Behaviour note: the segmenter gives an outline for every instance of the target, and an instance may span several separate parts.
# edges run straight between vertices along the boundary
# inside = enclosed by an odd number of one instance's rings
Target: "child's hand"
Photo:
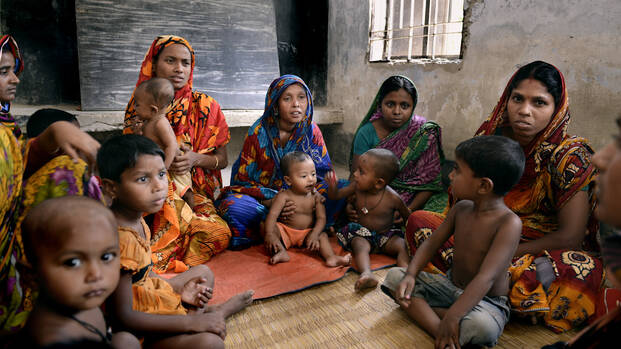
[[[359,217],[353,203],[349,202],[348,202],[345,209],[349,221],[352,222],[358,222]]]
[[[336,173],[332,170],[328,172],[327,172],[325,176],[326,183],[327,183],[329,187],[333,187],[332,186],[336,187],[337,185],[337,181],[338,179]]]
[[[194,321],[198,327],[196,332],[208,332],[213,333],[219,336],[224,340],[226,336],[226,328],[225,319],[223,315],[220,311],[213,311],[205,313],[196,315],[196,321]]]
[[[404,278],[400,283],[397,288],[396,293],[397,302],[402,306],[406,308],[410,306],[411,300],[411,294],[414,289],[415,283],[415,279],[412,275],[406,274]]]
[[[264,241],[264,245],[268,253],[273,255],[274,254],[278,253],[280,250],[279,237],[275,236],[277,235],[273,233],[267,233],[265,236]]]
[[[441,321],[438,330],[435,342],[435,347],[436,349],[440,348],[443,349],[447,347],[459,349],[460,348],[459,339],[459,330],[460,318],[452,316],[448,312]]]
[[[318,251],[319,249],[320,244],[319,242],[318,235],[313,234],[309,234],[306,239],[306,242],[307,250],[314,251]]]
[[[188,304],[201,308],[205,306],[213,296],[213,290],[207,286],[207,279],[203,277],[196,277],[186,282],[182,289],[180,293],[182,301]]]

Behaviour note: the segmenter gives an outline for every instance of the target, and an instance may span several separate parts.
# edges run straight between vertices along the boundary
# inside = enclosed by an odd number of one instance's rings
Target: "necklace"
[[[385,192],[385,187],[384,189],[383,187],[382,192],[380,199],[375,206],[371,207],[372,208],[367,209],[367,197],[368,197],[365,193],[365,197],[364,199],[365,203],[363,207],[362,207],[360,211],[365,215],[369,213],[372,210],[378,207],[382,200]]]
[[[110,338],[102,333],[98,328],[91,324],[87,322],[83,321],[79,319],[73,315],[69,315],[69,319],[70,318],[75,321],[87,330],[97,335],[101,338],[103,343],[108,343],[110,342]]]

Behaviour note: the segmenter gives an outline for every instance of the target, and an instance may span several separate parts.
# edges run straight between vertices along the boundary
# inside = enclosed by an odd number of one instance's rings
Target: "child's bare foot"
[[[342,256],[335,255],[327,258],[325,262],[328,267],[346,266],[350,265],[351,261],[351,254],[346,254],[348,255]]]
[[[355,290],[358,291],[367,288],[375,288],[379,282],[378,278],[371,272],[367,272],[363,272],[355,284]]]
[[[280,251],[273,255],[270,259],[269,263],[271,264],[275,264],[284,262],[288,262],[290,259],[290,258],[286,250],[285,249],[281,249]]]
[[[231,297],[224,303],[220,304],[215,307],[214,311],[218,311],[222,312],[223,316],[226,318],[240,311],[245,308],[252,303],[253,300],[254,290],[249,290]]]

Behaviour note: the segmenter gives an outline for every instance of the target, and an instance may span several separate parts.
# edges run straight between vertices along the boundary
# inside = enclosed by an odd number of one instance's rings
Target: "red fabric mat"
[[[240,251],[227,250],[211,259],[206,265],[214,272],[215,278],[214,297],[210,303],[215,304],[221,303],[237,293],[250,289],[255,291],[254,299],[261,299],[298,291],[318,284],[336,281],[344,276],[349,268],[345,267],[333,268],[326,267],[323,260],[318,253],[307,252],[302,249],[290,248],[288,252],[291,258],[290,262],[273,265],[268,264],[269,257],[262,244]],[[371,259],[371,267],[375,270],[394,264],[396,259],[383,255],[372,254]],[[334,237],[330,239],[336,253],[343,256],[345,252]]]

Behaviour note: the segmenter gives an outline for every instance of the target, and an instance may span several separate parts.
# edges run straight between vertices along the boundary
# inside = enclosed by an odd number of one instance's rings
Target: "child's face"
[[[150,120],[154,115],[154,106],[153,99],[148,95],[144,89],[138,89],[134,96],[134,106],[137,117],[141,120]]]
[[[154,213],[160,210],[167,196],[168,190],[168,182],[166,168],[163,159],[157,155],[149,155],[145,154],[139,156],[134,167],[125,170],[121,175],[121,182],[114,184],[115,188],[114,197],[115,203],[130,211],[146,213]]]
[[[356,183],[356,189],[363,191],[368,191],[374,189],[378,183],[378,179],[376,175],[374,170],[375,162],[373,158],[367,155],[363,154],[358,159],[357,169],[354,171],[353,178]]]
[[[461,159],[457,158],[454,169],[450,172],[449,177],[451,184],[451,189],[454,196],[460,199],[469,199],[474,196],[479,183],[477,178],[471,168]]]
[[[621,191],[621,139],[621,135],[617,135],[615,140],[596,153],[592,159],[593,163],[600,171],[599,175],[596,179],[597,189],[597,198],[598,204],[595,211],[597,218],[605,222],[618,228],[621,227]],[[621,119],[617,119],[617,123],[621,130]]]
[[[90,309],[100,306],[104,301],[115,289],[119,281],[120,271],[118,234],[114,225],[108,217],[85,213],[76,212],[62,227],[63,232],[57,232],[56,243],[48,244],[42,244],[36,247],[37,260],[35,267],[40,284],[47,297],[57,304],[75,310],[83,310]]]
[[[387,94],[382,101],[381,105],[381,109],[384,124],[390,129],[394,130],[399,128],[409,120],[413,112],[414,106],[412,96],[404,89],[402,88],[396,91],[393,91]]]
[[[315,166],[313,161],[309,159],[301,162],[297,162],[293,164],[290,168],[289,175],[284,177],[285,179],[292,190],[298,193],[310,193],[314,190],[317,179]]]

